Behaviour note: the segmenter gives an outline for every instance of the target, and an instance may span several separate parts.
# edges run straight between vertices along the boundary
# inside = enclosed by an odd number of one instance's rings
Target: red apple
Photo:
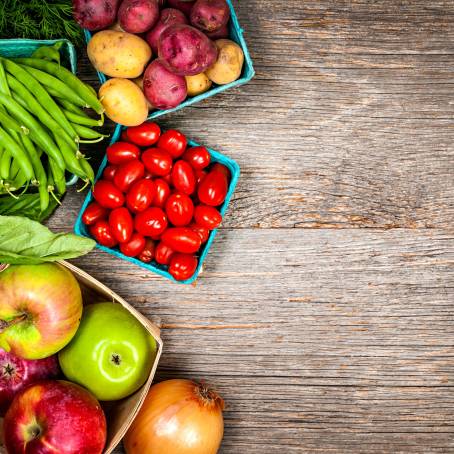
[[[0,416],[4,416],[14,396],[27,385],[44,379],[55,378],[59,375],[60,371],[58,363],[58,357],[54,355],[45,359],[35,360],[26,360],[0,349]]]
[[[82,296],[78,282],[69,270],[58,264],[51,263],[36,265],[21,265],[11,266],[0,273],[0,348],[26,359],[40,359],[48,357],[60,350],[69,342],[77,331],[82,313]]]
[[[37,453],[82,454],[101,454],[106,441],[106,419],[100,404],[92,394],[78,385],[65,381],[46,380],[29,386],[17,394],[7,412],[4,421],[4,442],[8,453],[13,454]]]

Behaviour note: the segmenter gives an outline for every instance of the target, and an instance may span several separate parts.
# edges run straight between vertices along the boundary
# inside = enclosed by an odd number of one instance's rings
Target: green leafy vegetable
[[[72,17],[72,4],[71,0],[31,0],[29,1],[17,0],[0,1],[0,38],[18,38],[51,39],[66,38],[74,43],[79,45],[83,43],[83,33],[81,29]]]
[[[78,257],[91,251],[96,244],[93,240],[72,234],[54,234],[46,227],[37,222],[26,218],[13,216],[0,216],[0,263],[17,264],[37,264],[45,262],[50,262]]]
[[[49,217],[59,205],[54,198],[50,198],[49,205],[45,211],[41,211],[40,206],[40,197],[38,193],[31,193],[29,194],[23,194],[18,196],[18,198],[14,198],[9,196],[4,196],[0,197],[0,215],[7,216],[23,216],[39,222],[43,221]]]

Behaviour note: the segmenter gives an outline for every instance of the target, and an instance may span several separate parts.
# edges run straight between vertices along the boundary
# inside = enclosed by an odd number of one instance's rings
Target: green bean
[[[79,124],[73,123],[73,125],[81,139],[96,139],[101,138],[108,137],[96,131],[85,126]]]
[[[56,96],[56,101],[66,110],[78,115],[83,116],[90,118],[86,113],[80,106],[79,108],[79,104],[76,105],[64,98]]]
[[[10,60],[2,58],[6,71],[13,75],[16,79],[26,86],[33,93],[37,100],[54,120],[64,129],[76,143],[78,140],[77,134],[71,124],[66,118],[60,108],[44,88],[34,77],[19,65]],[[51,63],[43,60],[38,60],[47,63]]]
[[[34,178],[34,174],[32,166],[28,157],[26,153],[8,133],[4,129],[0,127],[0,140],[1,142],[18,162],[25,176],[28,180],[32,180]]]
[[[87,177],[86,176],[81,166],[78,158],[74,152],[62,138],[58,134],[54,134],[54,137],[58,146],[59,146],[63,156],[66,165],[66,169],[71,172],[83,179]]]
[[[59,101],[60,99],[64,99],[70,102],[70,101],[66,99],[64,93],[62,93],[50,87],[47,87],[47,90],[50,95],[54,98],[55,98]],[[81,97],[79,102],[73,103],[80,107],[84,108],[88,108],[90,107]]]
[[[16,132],[21,134],[28,135],[29,133],[29,129],[24,126],[19,124],[16,120],[8,115],[4,110],[0,110],[0,122],[5,128]]]
[[[22,142],[27,152],[31,162],[33,166],[39,193],[40,197],[40,205],[41,211],[46,210],[49,204],[49,193],[47,189],[47,176],[41,161],[40,156],[33,143],[28,137],[22,137]]]
[[[84,104],[84,101],[78,95],[59,79],[45,72],[35,68],[29,66],[23,65],[19,65],[28,72],[37,80],[43,85],[46,86],[46,90],[50,87],[55,91],[62,95],[66,99],[76,104],[80,105],[80,103]]]
[[[99,127],[103,125],[103,121],[101,120],[96,120],[92,118],[85,116],[78,115],[68,110],[64,109],[63,108],[63,112],[69,121],[73,123],[73,124],[84,125],[88,126]]]
[[[20,170],[20,166],[18,160],[16,159],[12,159],[9,172],[9,179],[12,180],[16,177]],[[21,145],[22,147],[22,143],[18,143]]]
[[[35,115],[40,120],[42,124],[46,125],[48,129],[58,134],[65,139],[66,142],[75,150],[77,150],[77,145],[68,134],[41,105],[34,97],[30,91],[18,80],[13,75],[7,74],[7,80],[14,93],[13,98],[26,109]]]
[[[80,161],[82,167],[86,174],[86,180],[87,178],[89,182],[93,184],[94,183],[94,179],[95,177],[93,169],[90,164],[85,158],[81,158]]]
[[[93,91],[85,84],[75,76],[72,72],[65,68],[54,63],[43,60],[31,58],[17,58],[15,61],[44,71],[55,76],[61,80],[72,89],[91,107],[99,114],[105,110],[101,103]]]
[[[0,93],[0,104],[4,105],[13,116],[30,130],[30,138],[42,148],[48,155],[54,159],[59,167],[63,170],[65,169],[65,163],[59,150],[55,143],[46,131],[35,118],[11,97]]]
[[[56,164],[54,160],[50,159],[49,162],[49,169],[50,169],[49,173],[52,177],[53,182],[58,193],[63,195],[66,191],[66,187],[65,174],[61,170]]]
[[[10,191],[16,191],[23,187],[27,182],[27,188],[28,186],[28,181],[30,181],[22,169],[21,168],[15,177],[10,183],[6,185]],[[26,188],[25,188],[23,192],[25,192]]]
[[[55,61],[58,64],[60,64],[60,54],[59,50],[61,47],[61,45],[57,47],[58,42],[54,44],[56,45],[52,46],[42,46],[35,50],[32,55],[32,58],[39,58],[51,61]]]
[[[0,159],[0,176],[2,180],[8,180],[9,178],[11,163],[11,159],[12,159],[11,155],[7,150],[3,149],[2,152]]]

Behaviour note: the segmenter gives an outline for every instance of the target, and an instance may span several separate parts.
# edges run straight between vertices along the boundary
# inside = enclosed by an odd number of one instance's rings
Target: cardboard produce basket
[[[148,378],[146,382],[140,389],[130,396],[119,401],[107,402],[100,402],[102,407],[105,412],[107,421],[107,438],[104,450],[104,454],[112,453],[123,437],[137,414],[147,394],[153,380],[162,351],[163,343],[160,337],[160,332],[159,328],[129,304],[122,298],[106,286],[98,281],[87,273],[73,265],[65,261],[58,262],[71,271],[78,281],[82,291],[84,305],[89,304],[111,301],[120,304],[130,312],[145,328],[155,340],[157,345],[157,352]],[[4,447],[0,446],[0,454],[6,453]],[[2,422],[0,417],[0,433],[2,433],[1,428]],[[0,272],[4,269],[0,267]]]

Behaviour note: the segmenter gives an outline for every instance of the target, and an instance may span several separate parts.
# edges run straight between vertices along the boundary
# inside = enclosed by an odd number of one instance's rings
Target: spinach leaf
[[[0,216],[0,263],[17,264],[36,264],[78,257],[91,251],[96,244],[93,240],[72,234],[66,234],[62,233],[56,234],[52,233],[48,228],[35,221],[23,217],[9,216]]]
[[[50,198],[49,207],[43,212],[40,211],[40,199],[38,193],[31,193],[29,194],[22,194],[16,199],[8,195],[0,197],[0,215],[21,216],[27,217],[36,221],[41,222],[48,218],[55,210],[58,206],[57,202],[54,198]]]

